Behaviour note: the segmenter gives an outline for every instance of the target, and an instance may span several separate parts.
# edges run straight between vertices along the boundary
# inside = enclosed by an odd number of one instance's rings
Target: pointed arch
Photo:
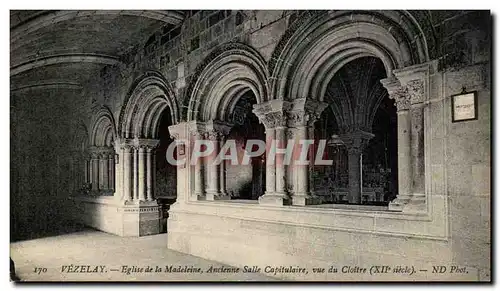
[[[238,99],[248,91],[252,91],[256,98],[258,104],[268,100],[268,75],[265,61],[261,55],[254,49],[242,43],[226,43],[216,48],[204,61],[197,69],[188,88],[184,106],[187,110],[185,114],[186,121],[197,120],[203,121],[212,120],[227,120],[231,113],[235,103]]]
[[[124,102],[120,115],[118,132],[121,138],[156,138],[158,134],[157,130],[158,124],[161,114],[167,107],[171,110],[172,124],[177,124],[180,120],[180,109],[173,89],[161,73],[154,71],[148,71],[137,79],[131,87]]]

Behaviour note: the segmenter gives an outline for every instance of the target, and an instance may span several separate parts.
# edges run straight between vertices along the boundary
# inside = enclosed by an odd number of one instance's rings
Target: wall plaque
[[[477,120],[478,118],[477,91],[472,92],[465,92],[451,96],[452,114],[452,122],[457,122],[473,120]]]

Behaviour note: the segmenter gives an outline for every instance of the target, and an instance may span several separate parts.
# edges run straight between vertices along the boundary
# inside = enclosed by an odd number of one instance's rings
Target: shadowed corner
[[[16,274],[15,268],[15,264],[11,257],[10,260],[10,280],[15,283],[21,281],[19,277]]]

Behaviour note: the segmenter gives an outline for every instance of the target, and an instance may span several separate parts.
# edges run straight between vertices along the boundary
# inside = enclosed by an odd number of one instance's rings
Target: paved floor
[[[265,281],[274,279],[260,274],[238,273],[206,273],[210,266],[219,268],[225,265],[167,249],[168,234],[162,234],[137,238],[125,238],[93,230],[85,229],[84,230],[72,233],[30,240],[10,243],[10,255],[15,264],[17,276],[23,281],[182,281]],[[177,268],[186,266],[200,268],[204,273],[174,273],[165,272],[165,267],[170,265]],[[131,270],[129,274],[122,272],[125,266]],[[87,273],[94,270],[103,271],[95,273]],[[149,265],[152,272],[145,272]],[[161,268],[161,272],[155,272],[156,268]],[[75,266],[85,266],[76,268]]]

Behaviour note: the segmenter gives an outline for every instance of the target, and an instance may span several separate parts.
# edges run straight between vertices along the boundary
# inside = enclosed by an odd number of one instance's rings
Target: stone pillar
[[[270,158],[266,157],[266,190],[265,195],[273,195],[276,191],[276,173],[275,162],[271,162]],[[268,153],[271,146],[272,141],[276,139],[275,134],[275,129],[273,128],[266,128],[265,132],[266,134],[266,154]]]
[[[206,161],[207,176],[208,180],[207,182],[206,197],[207,200],[214,200],[216,196],[220,196],[220,165],[216,164],[216,157],[219,151],[219,137],[217,132],[213,131],[209,132],[207,136],[209,141],[213,144],[214,151],[209,157]]]
[[[205,191],[206,200],[220,200],[229,199],[230,197],[223,194],[221,190],[221,181],[222,177],[221,172],[221,165],[216,159],[219,153],[221,146],[220,142],[224,136],[228,134],[230,129],[230,125],[217,121],[211,121],[198,124],[198,130],[202,132],[204,137],[205,137],[212,143],[214,151],[205,161],[206,176],[208,180],[206,184],[207,188]]]
[[[101,180],[100,185],[102,185],[101,190],[107,190],[109,189],[108,176],[108,171],[109,173],[108,166],[108,154],[104,152],[103,152],[100,157],[100,162],[102,171],[100,173],[100,178]]]
[[[156,173],[155,154],[155,149],[159,144],[159,140],[151,139],[135,139],[134,144],[137,149],[137,159],[134,159],[135,163],[134,167],[137,171],[136,181],[137,185],[137,193],[133,198],[137,200],[137,203],[144,204],[148,204],[156,199],[154,199],[155,178],[154,177]]]
[[[138,183],[137,181],[138,187],[138,200],[141,201],[145,201],[146,199],[146,164],[145,166],[146,160],[146,155],[145,151],[146,151],[145,147],[141,145],[138,149],[138,158],[137,160],[138,164],[137,169],[138,167]]]
[[[275,174],[276,178],[276,194],[284,196],[287,192],[286,185],[285,161],[285,154],[277,154],[275,162],[276,166]],[[276,147],[280,149],[285,149],[287,146],[286,131],[285,133],[286,128],[282,126],[279,126],[275,128],[276,134]]]
[[[409,201],[412,191],[412,177],[413,177],[411,161],[411,118],[409,110],[410,108],[410,100],[407,88],[402,86],[398,80],[394,78],[381,80],[383,85],[388,91],[390,98],[395,100],[397,109],[398,139],[398,194],[396,199],[390,202],[390,208],[401,210],[404,205]]]
[[[274,151],[271,146],[273,144],[277,147],[282,148],[286,148],[286,112],[291,106],[290,102],[279,100],[274,100],[259,104],[254,105],[253,113],[258,117],[260,122],[264,124],[266,131],[266,189],[265,194],[259,197],[259,204],[264,204],[277,206],[288,205],[292,203],[287,188],[285,166],[283,163],[284,154],[275,155],[275,159],[269,154]]]
[[[113,191],[115,190],[115,164],[114,155],[115,154],[112,153],[108,154],[108,188]]]
[[[154,195],[153,190],[154,192],[153,176],[155,176],[156,172],[156,168],[154,162],[153,164],[153,159],[154,149],[151,147],[147,147],[146,150],[146,171],[147,179],[146,183],[147,187],[146,192],[146,199],[147,201],[151,201],[154,199]]]
[[[411,142],[411,154],[413,178],[412,183],[412,189],[413,193],[423,194],[425,191],[425,175],[424,168],[425,170],[424,151],[424,106],[425,108],[424,99],[424,84],[423,80],[417,79],[407,82],[406,86],[408,90],[411,106],[409,112],[410,116],[411,136],[410,140]]]
[[[195,164],[194,167],[194,192],[197,197],[200,198],[205,196],[204,181],[204,172],[203,161],[202,159],[198,159]],[[200,140],[202,139],[202,135],[198,132],[193,132],[194,140]]]
[[[92,191],[97,192],[99,189],[98,185],[99,181],[99,157],[97,152],[93,152],[92,154],[91,152],[91,164],[92,174],[91,179],[92,187]]]
[[[86,184],[90,183],[89,174],[90,171],[89,162],[88,158],[85,158],[84,161],[84,184]]]
[[[222,161],[221,161],[219,169],[220,169],[220,176],[219,174],[220,180],[220,192],[222,196],[228,196],[227,190],[226,187],[226,161],[224,160]],[[220,138],[220,148],[221,148],[225,145],[226,137],[227,136],[221,135]]]
[[[134,200],[138,200],[139,197],[138,194],[138,153],[139,147],[136,145],[134,145],[133,150],[133,160],[132,167],[133,179],[132,188],[133,198]]]
[[[123,168],[123,190],[124,194],[123,197],[124,201],[133,201],[133,182],[132,184],[133,176],[133,151],[134,151],[133,147],[129,145],[125,145],[123,148],[123,159],[122,159],[124,163]]]
[[[310,175],[313,170],[312,163],[313,156],[312,152],[313,144],[309,145],[306,158],[310,162],[306,164],[298,163],[302,150],[301,141],[310,140],[314,140],[314,122],[319,119],[321,113],[329,104],[313,100],[309,100],[305,98],[298,98],[293,100],[293,107],[288,113],[288,126],[292,128],[295,136],[294,165],[288,169],[292,171],[291,176],[294,177],[294,192],[292,198],[292,205],[310,205],[320,203],[320,199],[314,195],[311,189],[311,179]]]
[[[340,137],[343,141],[346,146],[348,154],[348,171],[349,177],[348,181],[349,185],[348,194],[348,202],[351,204],[361,204],[362,200],[362,173],[361,156],[364,149],[368,144],[370,139],[375,135],[360,130],[356,130],[351,132],[343,134]]]

